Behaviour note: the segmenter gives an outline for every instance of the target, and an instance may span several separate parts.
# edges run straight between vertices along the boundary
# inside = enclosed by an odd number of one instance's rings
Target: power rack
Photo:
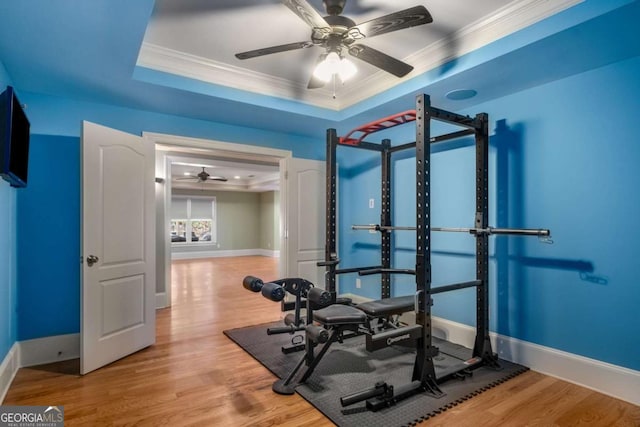
[[[420,94],[416,98],[416,108],[369,123],[351,131],[344,137],[338,137],[335,129],[327,129],[326,233],[325,260],[318,264],[326,267],[325,289],[331,293],[334,301],[336,297],[336,275],[349,273],[368,274],[381,274],[381,298],[391,298],[391,274],[414,274],[416,283],[415,306],[416,324],[422,328],[416,343],[416,354],[411,383],[394,391],[379,384],[373,389],[359,393],[347,399],[351,403],[377,396],[366,403],[374,409],[391,404],[414,393],[425,391],[437,395],[441,394],[438,384],[454,376],[467,373],[480,366],[499,368],[498,358],[493,352],[489,336],[489,236],[493,234],[525,235],[548,239],[551,231],[544,229],[521,229],[491,228],[488,224],[489,202],[488,163],[489,132],[488,115],[482,112],[473,118],[432,107],[429,95]],[[336,180],[337,176],[336,152],[338,145],[381,153],[381,213],[379,225],[355,225],[353,229],[367,229],[379,231],[381,236],[381,265],[340,269],[336,246],[337,210]],[[474,228],[432,228],[430,210],[430,145],[470,135],[475,137],[476,205]],[[476,334],[472,358],[443,372],[436,373],[433,360],[439,351],[432,343],[431,308],[433,304],[432,294],[476,287]],[[432,288],[431,277],[431,231],[468,232],[476,238],[476,279],[470,281]],[[398,227],[392,225],[391,186],[391,160],[394,153],[415,148],[416,176],[416,226]],[[391,232],[398,230],[416,230],[416,253],[415,270],[395,269],[391,267]],[[364,141],[373,133],[415,121],[416,141],[392,147],[390,139],[383,139],[380,144]],[[431,119],[462,127],[459,131],[437,136],[431,136]]]

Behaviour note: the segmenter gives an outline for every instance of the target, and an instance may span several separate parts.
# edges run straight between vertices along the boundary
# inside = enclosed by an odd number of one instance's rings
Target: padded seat
[[[340,304],[334,304],[325,308],[313,311],[313,316],[314,320],[326,326],[354,324],[363,324],[366,322],[367,318],[366,314],[362,311],[354,307]]]
[[[374,317],[381,317],[408,312],[415,309],[415,299],[413,295],[389,298],[362,303],[355,306],[360,310],[361,310],[369,316]]]

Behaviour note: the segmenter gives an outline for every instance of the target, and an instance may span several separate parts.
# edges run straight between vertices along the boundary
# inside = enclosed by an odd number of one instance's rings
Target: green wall
[[[261,220],[260,193],[220,191],[209,191],[174,189],[172,195],[212,196],[216,197],[217,231],[217,241],[209,245],[197,245],[172,247],[172,253],[192,252],[255,249],[260,247],[260,226]]]
[[[266,192],[260,193],[260,244],[259,248],[271,251],[276,251],[280,249],[280,219],[279,192],[275,191]]]

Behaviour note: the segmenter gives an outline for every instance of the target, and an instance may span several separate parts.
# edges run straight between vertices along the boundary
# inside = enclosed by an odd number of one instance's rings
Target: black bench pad
[[[357,305],[356,307],[364,312],[369,316],[374,317],[380,317],[407,312],[415,309],[415,299],[413,295],[389,298],[365,302]]]
[[[362,311],[354,307],[340,304],[334,304],[324,308],[313,312],[313,317],[315,321],[327,326],[353,324],[362,324],[366,322],[367,318],[366,314]]]

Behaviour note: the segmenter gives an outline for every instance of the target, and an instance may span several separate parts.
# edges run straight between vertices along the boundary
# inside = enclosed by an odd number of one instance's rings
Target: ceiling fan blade
[[[174,179],[176,180],[196,180],[200,179],[196,176],[190,176],[188,177],[180,177]]]
[[[332,31],[330,26],[322,16],[305,0],[282,0],[282,3],[308,24],[315,32],[327,35]]]
[[[371,37],[395,31],[433,22],[433,18],[424,6],[417,6],[407,9],[384,16],[370,20],[352,27],[345,33],[345,37],[356,40],[366,37]]]
[[[241,60],[267,55],[282,52],[299,49],[312,47],[313,43],[309,41],[305,41],[303,42],[298,42],[258,49],[250,51],[235,54],[236,58]]]
[[[209,176],[208,175],[207,180],[219,181],[224,182],[228,181],[228,179],[224,177],[220,176]]]
[[[373,48],[363,45],[356,44],[350,46],[348,51],[350,55],[390,73],[401,78],[413,70],[413,66],[405,63]]]
[[[320,79],[318,78],[312,73],[307,86],[307,89],[315,89],[319,88],[324,87],[326,83]],[[320,55],[319,56],[313,69],[315,72],[315,68],[326,58],[327,54],[325,53]]]

